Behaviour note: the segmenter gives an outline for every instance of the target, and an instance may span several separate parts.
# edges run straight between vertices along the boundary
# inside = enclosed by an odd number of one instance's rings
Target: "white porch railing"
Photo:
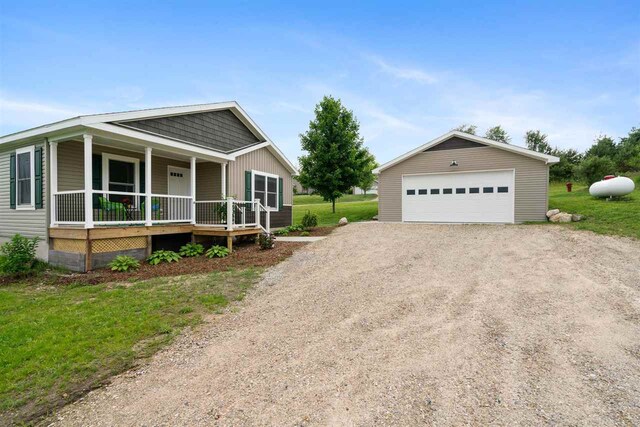
[[[96,190],[92,190],[92,219],[94,225],[139,225],[151,222],[153,224],[178,223],[194,223],[201,226],[223,227],[228,230],[249,227],[259,227],[268,232],[270,228],[270,211],[258,201],[241,201],[232,199],[208,201],[195,201],[189,196],[183,196],[137,193]],[[85,197],[85,190],[55,192],[53,196],[52,225],[82,225],[86,224]],[[146,204],[149,199],[151,204],[150,212],[151,216],[150,221],[145,220],[148,210]]]
[[[270,211],[260,204],[260,200],[252,201],[242,201],[231,199],[225,200],[201,201],[195,201],[195,225],[204,226],[222,227],[228,230],[232,230],[236,228],[255,227],[259,227],[268,232],[270,229]]]

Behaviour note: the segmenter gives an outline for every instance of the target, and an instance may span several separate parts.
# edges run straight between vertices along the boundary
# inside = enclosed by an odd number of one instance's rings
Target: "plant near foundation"
[[[109,263],[109,267],[110,267],[112,271],[125,272],[138,269],[140,265],[139,261],[129,256],[123,255],[119,255],[113,260]]]
[[[300,233],[300,237],[301,236],[305,237],[310,235],[311,234],[307,231],[303,231]]]
[[[180,248],[179,255],[185,257],[193,257],[202,255],[204,252],[204,247],[202,244],[192,243],[188,243]]]
[[[303,217],[301,222],[302,226],[306,229],[314,228],[317,227],[318,223],[318,217],[315,213],[311,213],[308,209],[306,213]]]
[[[39,240],[38,236],[30,239],[19,234],[15,234],[11,241],[4,243],[0,248],[0,253],[2,256],[0,259],[0,272],[5,274],[18,276],[31,274],[35,272],[35,267],[37,262],[36,257],[36,250]]]
[[[218,245],[215,245],[210,248],[207,251],[205,255],[209,258],[219,257],[220,258],[225,257],[229,255],[229,251],[226,247]]]
[[[266,233],[261,233],[258,237],[258,244],[260,248],[264,250],[267,249],[272,249],[274,246],[276,238],[275,237],[272,233],[268,233],[264,232]]]
[[[289,234],[289,231],[287,227],[274,231],[274,233],[273,234],[281,236],[285,236]]]
[[[179,261],[182,257],[177,253],[173,251],[165,250],[158,250],[153,253],[147,260],[150,265],[156,265],[162,262],[166,262],[168,263],[175,262]]]

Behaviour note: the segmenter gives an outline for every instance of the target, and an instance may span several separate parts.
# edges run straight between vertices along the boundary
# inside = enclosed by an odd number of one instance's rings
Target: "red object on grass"
[[[573,186],[572,182],[567,182],[566,184],[567,192],[571,192],[572,190],[572,184]]]
[[[604,180],[607,180],[615,178],[615,175],[606,175],[604,178]]]

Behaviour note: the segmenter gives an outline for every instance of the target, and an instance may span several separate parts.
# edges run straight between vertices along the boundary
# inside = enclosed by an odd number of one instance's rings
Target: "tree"
[[[540,130],[528,130],[525,135],[525,141],[528,149],[542,153],[547,154],[551,154],[552,150],[551,146],[547,141],[547,135],[542,133]]]
[[[299,161],[301,166],[299,180],[304,187],[313,188],[316,193],[321,195],[325,201],[331,201],[334,214],[335,212],[335,200],[358,184],[369,161],[370,154],[363,146],[363,140],[359,134],[359,124],[353,113],[342,105],[340,100],[326,95],[315,108],[315,119],[309,123],[309,128],[304,134],[300,134],[302,149],[309,154],[300,156]]]
[[[604,157],[590,156],[583,160],[578,169],[579,177],[590,185],[597,181],[602,180],[604,176],[615,173],[615,164],[612,159]]]
[[[510,136],[507,133],[500,125],[491,128],[487,130],[485,134],[485,138],[504,143],[509,144],[511,140]]]
[[[618,164],[619,170],[623,172],[636,171],[640,171],[640,128],[633,127],[627,136],[620,139],[620,143],[618,145]]]
[[[367,157],[360,177],[358,187],[362,189],[365,195],[371,188],[376,179],[376,175],[372,172],[379,165],[375,160],[375,158],[369,151],[365,149],[367,153]]]
[[[596,138],[593,145],[589,148],[585,154],[585,158],[592,157],[596,157],[607,158],[611,160],[617,159],[618,155],[618,147],[612,138],[605,135],[601,135]]]
[[[582,155],[573,149],[562,150],[554,147],[550,154],[559,158],[561,160],[557,163],[550,166],[549,175],[550,181],[570,181],[574,178],[578,169],[577,169],[582,159]]]
[[[477,126],[469,124],[462,124],[457,127],[454,128],[450,131],[457,131],[462,132],[473,135],[476,135]]]

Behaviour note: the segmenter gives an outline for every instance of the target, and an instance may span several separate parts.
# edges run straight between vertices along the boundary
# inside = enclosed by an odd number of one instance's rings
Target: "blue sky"
[[[298,135],[306,129],[316,103],[327,93],[340,98],[358,117],[365,143],[382,163],[463,123],[475,123],[481,131],[498,123],[504,126],[518,145],[527,129],[542,129],[557,147],[584,149],[602,132],[618,138],[640,123],[640,2],[382,2],[318,2],[307,6],[296,2],[91,2],[33,2],[0,0],[0,135],[77,115],[162,106],[237,100],[294,163],[300,154]]]

